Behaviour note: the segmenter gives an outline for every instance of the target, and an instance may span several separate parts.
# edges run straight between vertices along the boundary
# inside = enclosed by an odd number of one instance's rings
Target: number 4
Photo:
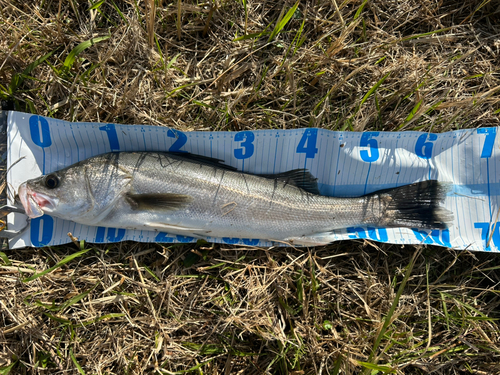
[[[314,129],[309,129],[305,130],[301,139],[298,144],[296,152],[299,153],[306,153],[306,158],[314,158],[318,152],[318,148],[316,148],[317,138],[318,129],[312,128]]]

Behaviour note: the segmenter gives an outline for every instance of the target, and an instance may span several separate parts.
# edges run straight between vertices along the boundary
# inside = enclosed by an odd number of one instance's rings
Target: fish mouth
[[[23,183],[19,188],[18,195],[27,215],[31,218],[36,218],[44,215],[44,213],[52,213],[58,202],[58,199],[47,195],[42,193],[32,191],[27,185],[27,183]]]

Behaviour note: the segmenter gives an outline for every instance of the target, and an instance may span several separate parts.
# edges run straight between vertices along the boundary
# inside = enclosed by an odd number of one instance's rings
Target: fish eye
[[[49,189],[53,189],[58,187],[60,182],[59,178],[55,174],[51,174],[47,176],[46,177],[44,181],[45,186]]]

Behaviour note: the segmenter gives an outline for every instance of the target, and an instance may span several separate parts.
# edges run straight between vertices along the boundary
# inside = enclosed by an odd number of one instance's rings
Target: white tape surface
[[[152,126],[87,123],[75,123],[11,111],[8,117],[8,184],[13,192],[24,181],[65,167],[87,158],[112,151],[184,151],[220,159],[242,171],[261,174],[276,173],[298,168],[308,168],[318,180],[321,193],[325,195],[348,196],[363,195],[377,190],[404,185],[423,180],[434,179],[452,183],[453,188],[443,205],[454,213],[455,220],[450,229],[430,231],[423,230],[356,227],[335,231],[337,240],[362,238],[398,244],[432,244],[462,249],[489,251],[498,251],[500,246],[500,225],[494,225],[498,218],[500,198],[500,152],[496,128],[469,129],[438,134],[415,132],[336,132],[322,129],[264,130],[233,132],[181,132],[169,128]],[[31,221],[30,227],[18,237],[10,241],[10,248],[56,245],[70,242],[68,231],[79,239],[95,243],[115,242],[129,240],[145,242],[194,242],[193,238],[164,233],[86,226],[44,215]],[[208,238],[210,242],[267,246],[272,244],[258,239]],[[10,214],[8,218],[9,229],[16,229],[25,225],[26,217],[21,214]]]

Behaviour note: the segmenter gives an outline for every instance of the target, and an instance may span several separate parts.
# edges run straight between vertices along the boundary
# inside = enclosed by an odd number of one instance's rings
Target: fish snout
[[[30,218],[34,218],[42,216],[44,212],[37,201],[34,197],[35,193],[31,191],[26,182],[21,184],[18,190],[19,198],[23,206],[26,213]]]

